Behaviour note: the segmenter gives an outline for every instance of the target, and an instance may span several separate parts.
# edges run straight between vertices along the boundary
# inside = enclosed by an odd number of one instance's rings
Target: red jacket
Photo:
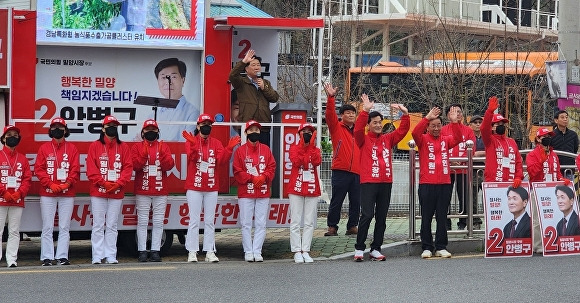
[[[450,184],[449,153],[449,149],[454,147],[459,144],[462,140],[459,123],[451,123],[451,129],[454,136],[446,136],[442,135],[435,137],[430,134],[425,132],[428,126],[429,122],[428,118],[423,118],[416,126],[412,132],[412,135],[418,149],[420,165],[420,173],[419,184]]]
[[[52,140],[41,145],[38,151],[34,167],[34,171],[39,180],[42,187],[39,192],[40,196],[56,197],[60,196],[69,197],[74,197],[76,193],[75,184],[79,181],[80,175],[80,169],[79,154],[75,145],[69,142],[64,141],[59,145],[54,138]],[[70,187],[59,193],[53,193],[50,189],[51,183],[59,184],[69,183]],[[58,170],[63,168],[66,173],[66,179],[58,179],[59,175]]]
[[[152,142],[145,140],[141,142],[133,144],[131,151],[132,163],[135,174],[134,193],[139,195],[156,196],[161,196],[168,195],[169,191],[165,180],[167,177],[167,172],[173,168],[175,163],[168,145],[163,144],[156,140]],[[157,173],[152,173],[154,168]],[[151,174],[149,173],[151,168]]]
[[[472,156],[475,152],[475,147],[476,139],[474,131],[468,126],[459,123],[461,132],[462,140],[457,146],[449,150],[450,157],[458,158],[459,157],[467,157],[467,150],[466,141],[471,140],[474,145],[472,149]],[[446,124],[448,125],[443,126],[441,130],[441,135],[449,136],[453,135],[451,128],[451,124]],[[454,172],[460,174],[466,174],[468,170],[464,169],[455,169]],[[463,162],[460,164],[465,165],[467,162]]]
[[[403,115],[401,119],[401,123],[398,129],[391,133],[378,135],[369,131],[365,136],[365,126],[367,125],[369,113],[365,111],[362,111],[356,121],[355,126],[354,135],[356,143],[360,149],[360,167],[364,168],[360,174],[360,183],[393,183],[392,161],[391,150],[399,141],[403,139],[410,127],[410,119],[409,115]]]
[[[24,199],[30,188],[32,175],[28,160],[24,155],[16,151],[12,151],[7,147],[5,146],[0,153],[0,206],[4,206],[6,207],[13,206],[24,207]],[[16,191],[20,192],[21,198],[15,202],[8,202],[3,199],[3,195],[7,191],[12,194]],[[15,188],[8,187],[9,183],[9,177],[15,177]]]
[[[317,167],[322,163],[321,150],[312,144],[304,146],[297,144],[290,147],[289,155],[292,166],[289,181],[287,188],[287,193],[307,197],[316,197],[321,195],[320,185]],[[310,171],[305,176],[304,171]]]
[[[335,97],[328,97],[325,117],[333,147],[333,157],[331,170],[343,170],[358,174],[360,173],[359,165],[360,153],[359,148],[355,143],[353,132],[348,126],[338,120],[338,116],[336,113]]]
[[[530,152],[526,157],[526,164],[530,182],[555,181],[563,180],[563,177],[561,173],[559,160],[552,147],[549,148],[549,153],[545,153],[544,147],[538,144],[535,149]]]
[[[91,183],[89,190],[90,196],[114,199],[123,199],[126,188],[125,185],[130,182],[133,170],[130,149],[127,143],[123,142],[119,145],[116,140],[110,140],[105,135],[104,139],[106,143],[105,145],[98,140],[90,144],[86,162],[87,176]],[[116,171],[116,181],[112,181],[122,186],[115,191],[107,194],[104,186],[105,182],[109,180],[108,171]]]
[[[210,136],[204,140],[199,134],[194,137],[198,141],[194,144],[190,142],[186,142],[187,164],[187,175],[185,185],[185,189],[206,192],[219,191],[219,176],[216,168],[221,165],[227,165],[232,154],[232,150],[225,149],[219,140]]]
[[[481,126],[481,134],[486,150],[486,157],[484,175],[484,182],[510,182],[517,178],[523,181],[523,162],[518,148],[516,142],[512,139],[503,135],[492,134],[492,128],[491,121],[494,114],[492,110],[487,110],[484,116]]]
[[[271,151],[268,146],[258,142],[254,145],[248,142],[238,148],[234,153],[233,166],[234,177],[238,184],[238,198],[268,198],[271,194],[270,190],[272,181],[274,177],[276,169],[276,163]],[[252,180],[254,170],[258,172],[256,174],[265,176],[265,182],[259,189],[255,189]]]

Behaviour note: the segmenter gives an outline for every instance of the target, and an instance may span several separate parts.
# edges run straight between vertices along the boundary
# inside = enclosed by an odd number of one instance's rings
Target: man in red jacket
[[[20,237],[19,232],[22,212],[25,206],[25,198],[31,186],[31,172],[28,160],[25,155],[18,153],[15,149],[21,139],[20,129],[12,125],[7,125],[4,129],[0,141],[4,146],[0,153],[0,173],[2,177],[0,181],[0,239],[4,230],[5,223],[7,223],[8,231],[8,238],[6,246],[6,261],[8,267],[17,267],[17,259]],[[2,245],[0,245],[0,260],[2,257]]]
[[[91,210],[93,221],[91,238],[92,248],[92,264],[100,264],[104,258],[108,264],[117,264],[117,253],[118,219],[127,184],[131,179],[133,171],[130,148],[127,143],[123,142],[119,139],[118,127],[121,123],[113,116],[106,116],[103,121],[102,131],[99,139],[90,144],[86,162],[87,176],[91,184],[89,191],[91,198]]]
[[[421,210],[421,225],[420,232],[423,252],[421,258],[430,258],[435,248],[435,256],[447,258],[452,256],[446,249],[448,243],[446,223],[448,210],[451,197],[451,188],[449,161],[449,149],[458,145],[462,140],[460,128],[458,121],[458,108],[453,107],[450,112],[449,117],[451,124],[451,132],[453,136],[445,136],[441,134],[442,125],[439,108],[435,107],[418,123],[412,132],[419,153],[420,167],[420,173],[418,193]],[[434,244],[431,231],[431,224],[434,214],[437,222],[435,242]]]
[[[80,173],[79,153],[75,145],[65,140],[70,134],[69,130],[64,119],[58,117],[51,120],[49,132],[50,141],[41,145],[38,151],[34,167],[34,171],[40,181],[41,187],[39,192],[42,220],[41,253],[40,258],[43,266],[51,266],[55,256],[53,233],[55,214],[58,208],[58,218],[59,232],[56,258],[60,265],[69,265],[70,223],[74,205],[74,199],[76,192],[75,184],[79,181]]]
[[[356,109],[351,105],[345,104],[340,108],[341,121],[339,121],[335,106],[335,95],[338,90],[329,83],[324,85],[327,96],[327,105],[325,117],[333,147],[332,174],[332,192],[331,199],[328,211],[327,221],[328,231],[323,235],[328,236],[337,236],[338,226],[343,202],[347,192],[349,197],[349,218],[347,224],[346,235],[352,235],[357,234],[358,230],[357,226],[359,221],[360,211],[360,188],[359,167],[360,155],[359,148],[355,143],[353,132],[356,115]]]
[[[516,141],[506,136],[507,124],[509,120],[505,118],[500,114],[494,114],[499,105],[498,98],[494,96],[489,99],[488,108],[485,113],[481,127],[481,134],[486,150],[486,157],[484,177],[485,182],[513,182],[513,188],[519,187],[523,178],[523,168],[522,159]]]
[[[167,199],[169,192],[166,182],[167,172],[174,167],[174,161],[169,146],[162,141],[158,141],[160,133],[157,121],[150,119],[144,122],[141,132],[141,137],[143,141],[134,144],[131,149],[132,162],[135,173],[134,191],[136,199],[137,217],[137,230],[138,262],[145,262],[149,259],[153,262],[161,262],[160,251],[163,228]],[[151,249],[150,254],[146,251],[147,232],[150,211],[152,212]]]
[[[360,177],[361,199],[361,215],[355,247],[354,260],[358,262],[363,261],[365,245],[371,220],[375,216],[375,223],[373,240],[370,246],[370,259],[384,261],[386,257],[380,253],[386,227],[386,219],[390,203],[393,178],[393,173],[391,149],[405,136],[410,127],[410,120],[407,109],[401,104],[391,104],[392,110],[400,110],[403,114],[399,128],[393,132],[386,134],[382,134],[382,124],[383,116],[377,111],[369,112],[374,105],[364,93],[361,98],[363,102],[363,109],[356,121],[354,133],[356,143],[360,149],[360,167],[367,168],[361,171]],[[369,133],[365,135],[365,126],[368,126]]]

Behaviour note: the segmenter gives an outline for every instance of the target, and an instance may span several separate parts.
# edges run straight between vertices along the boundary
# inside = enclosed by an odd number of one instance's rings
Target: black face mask
[[[50,131],[50,135],[52,138],[59,139],[63,138],[65,134],[65,130],[61,129],[53,129],[51,130]]]
[[[202,135],[206,135],[206,136],[210,134],[211,132],[212,126],[208,125],[204,125],[200,126],[200,132]]]
[[[108,126],[110,127],[105,128],[105,134],[110,137],[117,137],[118,135],[118,131],[117,127],[112,126]]]
[[[260,136],[260,134],[258,133],[251,133],[247,135],[247,139],[252,142],[254,143],[258,141]]]
[[[548,137],[543,138],[541,140],[541,144],[544,146],[549,146],[551,144],[552,138]]]
[[[309,143],[312,137],[312,134],[310,133],[303,133],[304,142],[307,143]]]
[[[9,137],[5,138],[6,145],[9,147],[14,147],[18,145],[20,141],[20,137]]]
[[[144,132],[143,137],[148,141],[153,141],[157,139],[158,139],[159,135],[158,132],[152,131],[146,131],[148,132]]]
[[[505,125],[497,125],[495,131],[496,134],[501,135],[505,134],[506,129]]]

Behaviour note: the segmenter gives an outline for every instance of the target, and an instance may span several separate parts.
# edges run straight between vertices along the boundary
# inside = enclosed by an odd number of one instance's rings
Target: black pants
[[[349,218],[347,224],[347,229],[358,225],[360,213],[360,179],[358,174],[341,170],[332,170],[331,185],[332,183],[332,195],[329,207],[327,219],[327,226],[336,228],[338,231],[338,225],[340,218],[342,206],[347,193],[349,198]]]
[[[358,229],[357,240],[354,248],[358,250],[363,250],[366,248],[365,243],[368,235],[368,231],[372,218],[375,217],[375,222],[373,240],[370,246],[371,250],[376,250],[380,252],[383,243],[386,226],[386,220],[391,198],[392,183],[364,183],[360,185],[361,193],[361,215]]]
[[[420,207],[421,205],[421,225],[420,232],[422,247],[423,250],[440,250],[445,249],[448,243],[448,239],[446,226],[447,212],[449,208],[451,197],[451,184],[419,184],[418,192]],[[431,225],[434,214],[436,221],[436,226],[435,245],[433,242]]]
[[[451,186],[450,190],[452,195],[453,188],[453,184],[455,184],[456,191],[459,202],[459,214],[466,214],[468,199],[467,195],[468,191],[467,174],[451,174]],[[467,224],[467,218],[459,218],[459,222],[456,224],[460,228],[465,228]],[[472,198],[473,208],[472,214],[477,214],[477,198],[473,200]],[[480,218],[474,218],[473,223],[476,224],[480,224],[482,223]],[[475,188],[474,196],[477,197],[477,191]],[[447,227],[450,229],[450,222]]]

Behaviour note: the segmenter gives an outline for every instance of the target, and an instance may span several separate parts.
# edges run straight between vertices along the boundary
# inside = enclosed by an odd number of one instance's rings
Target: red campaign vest
[[[235,151],[233,165],[234,176],[238,184],[238,198],[269,198],[271,194],[271,183],[274,178],[276,167],[276,163],[272,154],[268,146],[258,142],[254,145],[247,143],[241,146]],[[260,188],[256,188],[252,182],[252,173],[255,169],[259,175],[265,175],[265,182]]]
[[[0,206],[10,207],[11,206],[24,207],[24,199],[30,188],[32,175],[28,161],[28,159],[22,154],[15,151],[11,151],[8,147],[4,147],[0,152],[0,187],[2,192],[7,191],[12,194],[16,191],[20,191],[21,197],[17,202],[8,202],[4,200],[2,195],[0,195]],[[14,185],[14,187],[8,187]]]
[[[169,190],[165,183],[167,176],[167,172],[171,170],[174,166],[174,160],[172,157],[170,149],[167,144],[161,144],[156,140],[151,142],[145,140],[134,144],[131,149],[131,154],[133,167],[135,174],[134,191],[136,195],[159,196],[168,195]],[[148,158],[142,155],[144,147],[147,143],[148,147]],[[155,169],[150,169],[153,165]],[[153,174],[153,170],[157,171]]]
[[[38,151],[34,168],[35,175],[39,178],[41,186],[39,193],[40,196],[57,197],[74,197],[76,193],[76,189],[75,184],[79,181],[80,175],[79,153],[75,145],[69,142],[65,141],[58,145],[54,139],[41,145]],[[52,182],[58,185],[69,182],[70,187],[59,193],[54,193],[49,189]],[[66,180],[59,179],[59,169],[63,169],[66,174]]]
[[[90,144],[88,152],[86,165],[87,169],[87,176],[91,182],[89,193],[91,196],[114,199],[122,199],[126,190],[126,184],[130,182],[133,170],[130,148],[127,143],[123,142],[119,144],[114,140],[110,140],[105,136],[106,145],[97,140]],[[122,186],[113,193],[107,193],[104,185],[106,181],[115,182]],[[115,181],[109,180],[109,171],[115,171],[117,180]]]
[[[290,161],[293,162],[288,185],[287,183],[287,193],[307,197],[315,197],[320,196],[321,193],[318,173],[316,167],[318,167],[321,163],[322,158],[320,149],[314,146],[300,146],[298,143],[290,148]],[[305,171],[310,172],[305,174]]]

